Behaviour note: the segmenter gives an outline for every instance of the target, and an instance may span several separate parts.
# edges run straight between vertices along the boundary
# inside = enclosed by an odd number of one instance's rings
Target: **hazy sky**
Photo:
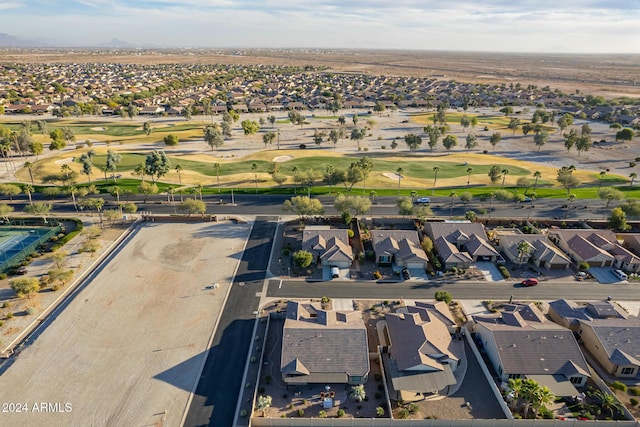
[[[0,31],[22,38],[35,39],[48,39],[76,46],[97,45],[115,38],[137,45],[212,47],[305,47],[427,49],[532,52],[547,52],[640,53],[640,0],[306,0],[0,0]]]

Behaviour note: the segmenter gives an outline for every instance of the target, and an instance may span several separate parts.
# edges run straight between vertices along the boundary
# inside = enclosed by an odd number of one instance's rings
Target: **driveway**
[[[612,273],[612,271],[610,267],[596,268],[595,267],[588,270],[594,277],[598,282],[603,284],[618,283],[626,283],[626,281],[622,281]]]
[[[494,282],[503,282],[504,279],[500,271],[497,266],[490,262],[477,262],[472,265],[480,271],[481,271],[487,281]]]

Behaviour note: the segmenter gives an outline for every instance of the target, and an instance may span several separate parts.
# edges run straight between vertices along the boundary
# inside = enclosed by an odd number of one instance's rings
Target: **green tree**
[[[518,256],[518,262],[521,267],[522,264],[524,259],[528,257],[531,253],[533,249],[531,245],[525,240],[521,240],[517,245],[516,250],[517,248]]]
[[[633,172],[629,174],[630,182],[628,189],[628,191],[631,191],[631,189],[635,180],[638,176],[638,174],[634,172]]]
[[[403,216],[413,215],[414,207],[411,198],[409,197],[403,196],[405,197],[399,197],[396,202],[398,209],[399,214]]]
[[[513,117],[515,118],[512,118],[507,126],[508,129],[512,130],[514,136],[516,131],[520,125],[520,119]]]
[[[179,207],[180,211],[184,212],[189,216],[193,214],[199,214],[203,215],[206,211],[206,204],[201,200],[190,198],[188,198],[180,203]]]
[[[50,150],[55,150],[59,151],[66,147],[66,143],[62,129],[57,128],[51,131],[49,135],[51,140],[49,147]]]
[[[272,397],[267,395],[260,395],[257,400],[256,409],[260,411],[262,411],[263,417],[264,415],[266,410],[271,406],[272,402]]]
[[[268,145],[272,144],[276,137],[276,133],[270,131],[263,134],[263,142],[265,145],[265,149]]]
[[[578,151],[579,157],[582,152],[586,152],[587,151],[591,148],[592,144],[592,142],[590,134],[586,134],[581,136],[577,139],[576,146],[576,150]]]
[[[352,121],[354,126],[357,126],[358,120],[359,122],[359,117],[357,113],[355,113],[352,117]]]
[[[578,134],[576,130],[574,129],[570,129],[569,133],[563,135],[564,137],[564,144],[566,149],[567,147],[567,151],[570,151],[572,147],[574,147],[578,139]]]
[[[245,135],[252,135],[256,133],[260,130],[260,126],[256,121],[250,120],[244,120],[241,122],[241,126],[243,130]]]
[[[222,132],[217,125],[208,125],[203,129],[204,138],[205,142],[210,146],[212,151],[215,149],[218,150],[224,143],[224,137]]]
[[[143,130],[147,137],[151,135],[152,131],[152,123],[151,121],[147,121],[143,123]]]
[[[631,141],[635,135],[634,131],[632,129],[628,128],[624,128],[616,133],[616,141]]]
[[[576,169],[572,166],[568,167],[564,166],[557,170],[557,174],[556,181],[566,188],[568,195],[570,192],[571,188],[574,188],[581,183],[577,177],[573,176],[573,171]]]
[[[171,168],[171,163],[169,159],[163,151],[157,151],[155,150],[148,154],[145,160],[145,172],[152,177],[153,183],[166,174]]]
[[[501,170],[502,181],[501,188],[504,188],[505,180],[506,180],[506,176],[509,174],[509,170],[505,168]]]
[[[445,149],[450,150],[457,146],[457,137],[454,135],[447,135],[443,140],[443,145]]]
[[[108,150],[107,153],[106,163],[106,167],[107,171],[111,172],[113,177],[114,182],[118,181],[116,175],[118,165],[122,162],[122,155],[112,150]]]
[[[477,145],[477,137],[473,134],[469,133],[466,138],[466,142],[465,147],[467,150],[468,151],[471,149],[475,148]]]
[[[428,143],[431,153],[435,147],[436,147],[438,142],[441,135],[440,130],[435,126],[429,125],[423,128],[424,132],[428,135],[429,141]]]
[[[7,196],[8,196],[10,201],[13,201],[13,196],[19,195],[22,191],[22,190],[19,186],[14,184],[10,184],[0,183],[0,195]]]
[[[406,143],[410,149],[410,151],[414,151],[419,148],[420,144],[421,145],[422,141],[421,137],[416,135],[412,133],[405,135],[404,139]]]
[[[6,221],[10,220],[9,219],[8,215],[15,210],[12,206],[5,204],[0,204],[0,218]]]
[[[490,179],[492,184],[494,184],[499,181],[502,176],[500,167],[496,165],[493,165],[490,169],[488,173],[488,175]]]
[[[165,145],[171,147],[176,146],[179,144],[179,140],[177,136],[178,135],[171,134],[167,134],[163,139]]]
[[[505,116],[510,116],[508,115],[513,114],[513,107],[509,106],[505,106],[499,110],[500,112],[504,113]]]
[[[611,213],[609,217],[609,225],[614,229],[623,231],[627,230],[631,228],[627,223],[626,214],[624,210],[619,207],[615,207],[617,208],[612,209]]]
[[[380,114],[384,112],[386,109],[386,105],[383,103],[379,101],[376,101],[374,107],[374,111]]]
[[[293,253],[293,260],[296,265],[301,268],[306,268],[310,266],[313,260],[313,255],[309,252],[302,250],[300,250]]]
[[[157,185],[155,183],[141,182],[141,183],[138,187],[138,192],[144,194],[144,198],[143,203],[147,203],[147,198],[149,194],[157,194],[159,190]]]
[[[397,194],[400,194],[401,179],[402,180],[404,176],[404,170],[402,167],[398,167],[396,170],[396,174],[398,178]]]
[[[30,214],[40,216],[43,220],[46,224],[48,215],[52,209],[52,205],[50,203],[42,202],[35,202],[31,204],[24,207],[24,211]]]
[[[360,143],[364,138],[366,134],[366,129],[360,129],[356,128],[351,130],[350,138],[352,141],[356,141],[359,150],[361,149],[360,144]]]
[[[29,150],[32,154],[36,156],[37,160],[38,156],[44,152],[44,146],[42,142],[36,141],[35,140],[31,142],[29,146]]]
[[[492,134],[489,141],[493,148],[494,150],[495,148],[495,146],[500,142],[501,138],[501,134],[500,132],[496,132]]]
[[[362,215],[371,209],[371,198],[364,196],[345,196],[339,193],[334,200],[334,206],[337,211],[341,214],[349,213],[352,216]]]
[[[624,194],[620,190],[610,187],[601,188],[598,192],[598,195],[601,200],[605,201],[605,211],[609,208],[611,201],[616,200],[621,200],[624,198]]]
[[[38,278],[34,277],[25,277],[11,280],[9,283],[10,288],[13,289],[16,294],[19,298],[23,298],[26,296],[30,299],[32,294],[38,292],[40,289],[40,282]]]
[[[534,142],[537,147],[539,152],[542,147],[542,146],[546,144],[548,140],[549,136],[547,132],[543,130],[543,131],[539,132],[534,135]]]
[[[296,196],[288,200],[286,200],[283,205],[283,210],[292,212],[297,215],[303,220],[310,216],[320,215],[325,211],[320,200],[306,196]]]
[[[451,303],[452,299],[452,295],[447,291],[438,290],[440,291],[436,291],[434,295],[434,299],[437,301],[443,301],[447,303],[447,304]]]

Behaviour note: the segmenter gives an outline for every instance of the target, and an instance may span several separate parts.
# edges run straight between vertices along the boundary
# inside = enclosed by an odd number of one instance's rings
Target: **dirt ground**
[[[134,237],[31,346],[24,349],[3,375],[0,401],[27,403],[28,412],[3,414],[0,424],[40,426],[61,425],[92,425],[111,426],[134,425],[179,425],[190,392],[199,374],[209,339],[249,231],[249,225],[224,223],[186,224],[153,224],[143,224]],[[33,405],[40,402],[69,404],[67,412],[34,412]],[[214,282],[219,284],[218,289],[208,289]]]

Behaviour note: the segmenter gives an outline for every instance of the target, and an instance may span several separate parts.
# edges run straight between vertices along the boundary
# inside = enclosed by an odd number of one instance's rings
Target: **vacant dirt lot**
[[[3,376],[0,401],[20,403],[23,413],[2,413],[0,424],[39,426],[62,425],[106,426],[179,425],[191,389],[198,376],[208,342],[249,231],[247,224],[143,224],[133,239],[83,292],[78,296],[33,345],[24,350]],[[32,406],[41,402],[59,403],[59,408],[50,407],[48,412],[35,412]],[[220,284],[217,289],[204,288],[214,283]]]

